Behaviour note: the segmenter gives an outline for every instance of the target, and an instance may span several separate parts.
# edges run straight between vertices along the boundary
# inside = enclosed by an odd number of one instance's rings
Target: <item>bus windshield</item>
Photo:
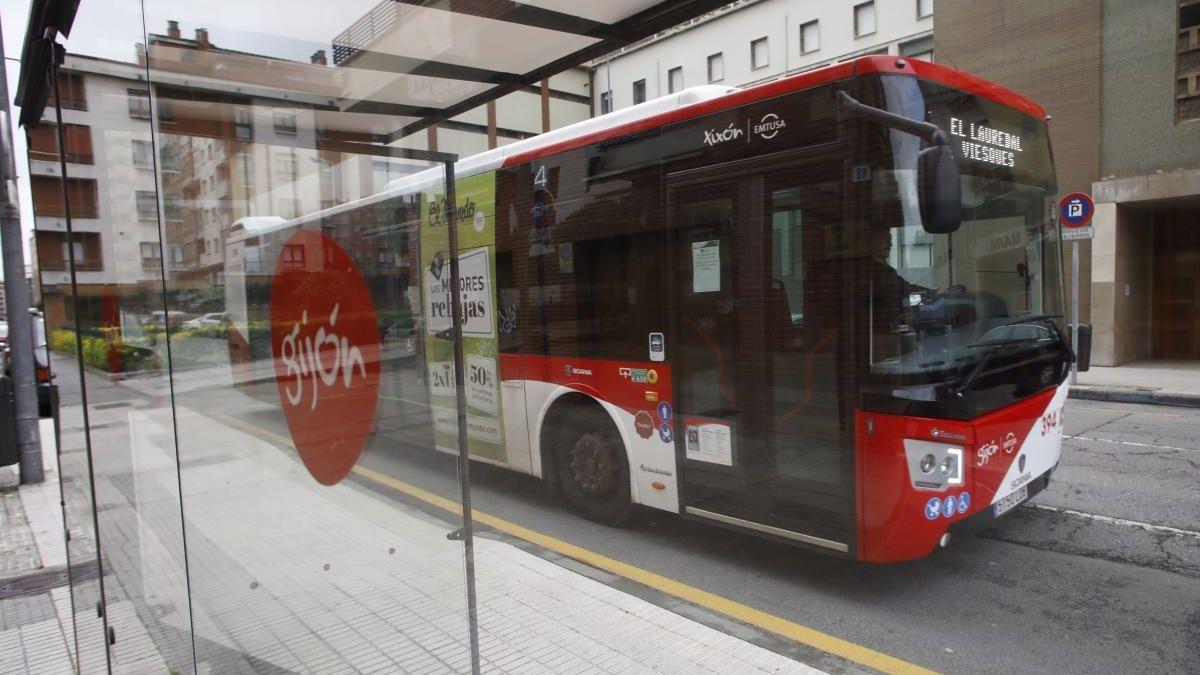
[[[1055,179],[1044,121],[986,99],[912,77],[881,77],[883,100],[891,112],[933,123],[946,133],[959,164],[962,226],[951,234],[929,234],[922,226],[916,186],[917,157],[924,141],[903,131],[888,129],[883,147],[891,159],[872,175],[871,259],[871,372],[874,378],[895,386],[945,384],[925,394],[926,401],[948,393],[960,395],[982,374],[1028,362],[1040,353],[1058,365],[1038,372],[1041,387],[1056,384],[1066,359],[1059,238],[1054,217]]]

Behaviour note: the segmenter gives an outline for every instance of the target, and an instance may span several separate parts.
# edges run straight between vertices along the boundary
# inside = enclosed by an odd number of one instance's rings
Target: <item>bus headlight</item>
[[[910,481],[914,489],[942,491],[950,487],[963,485],[963,469],[962,460],[964,449],[960,446],[915,439],[904,439]]]
[[[949,456],[941,462],[941,471],[943,475],[950,475],[956,469],[956,463],[953,457]]]
[[[936,457],[932,454],[927,454],[921,458],[920,465],[920,469],[922,473],[927,474],[931,473],[936,463]]]

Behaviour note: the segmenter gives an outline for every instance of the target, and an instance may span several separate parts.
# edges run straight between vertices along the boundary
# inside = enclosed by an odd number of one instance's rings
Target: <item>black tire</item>
[[[551,448],[558,488],[569,507],[589,520],[611,526],[618,526],[628,521],[633,512],[630,490],[630,476],[628,463],[622,439],[606,412],[595,402],[581,405],[568,405],[555,416],[550,435],[554,442]]]

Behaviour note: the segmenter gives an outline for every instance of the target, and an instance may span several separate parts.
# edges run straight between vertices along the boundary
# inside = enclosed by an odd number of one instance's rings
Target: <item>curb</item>
[[[1147,389],[1106,387],[1081,385],[1071,386],[1068,397],[1073,399],[1181,407],[1200,408],[1200,394],[1169,392]]]

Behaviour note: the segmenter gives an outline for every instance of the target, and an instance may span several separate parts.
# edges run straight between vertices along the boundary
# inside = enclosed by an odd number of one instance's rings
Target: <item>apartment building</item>
[[[30,137],[30,173],[36,222],[33,243],[41,275],[41,293],[51,327],[69,323],[64,301],[69,292],[72,252],[79,294],[90,323],[124,328],[144,319],[164,281],[180,307],[197,314],[222,310],[227,238],[241,220],[251,218],[295,218],[381,192],[390,181],[426,167],[424,163],[345,149],[344,143],[376,144],[397,126],[395,111],[387,109],[387,86],[412,86],[397,79],[381,85],[372,76],[370,57],[400,29],[400,23],[377,20],[394,9],[387,1],[376,10],[371,33],[345,32],[332,37],[335,56],[332,64],[325,49],[315,50],[307,62],[223,48],[201,26],[186,38],[178,21],[168,21],[165,32],[151,32],[127,62],[69,54],[60,72],[69,200],[64,201],[53,107]],[[590,117],[587,69],[577,68],[412,135],[395,139],[392,145],[470,155]],[[381,268],[401,264],[384,243],[353,240],[342,243],[351,250],[380,245],[365,256]],[[369,93],[375,108],[348,117],[328,112]],[[67,204],[74,234],[69,243],[66,232]]]
[[[934,1],[930,0],[740,0],[692,21],[632,45],[592,62],[595,110],[603,114],[696,85],[713,84],[742,87],[868,54],[892,54],[915,58],[933,59]]]
[[[79,289],[80,311],[91,313],[108,325],[120,325],[117,284],[145,287],[160,277],[157,207],[155,199],[155,165],[150,122],[140,106],[146,73],[134,63],[122,63],[73,55],[66,58],[59,84],[67,174],[65,199],[54,110],[50,109],[28,140],[29,171],[35,222],[33,259],[40,273],[40,290],[49,326],[66,324],[72,260]],[[68,210],[74,235],[67,235]]]

